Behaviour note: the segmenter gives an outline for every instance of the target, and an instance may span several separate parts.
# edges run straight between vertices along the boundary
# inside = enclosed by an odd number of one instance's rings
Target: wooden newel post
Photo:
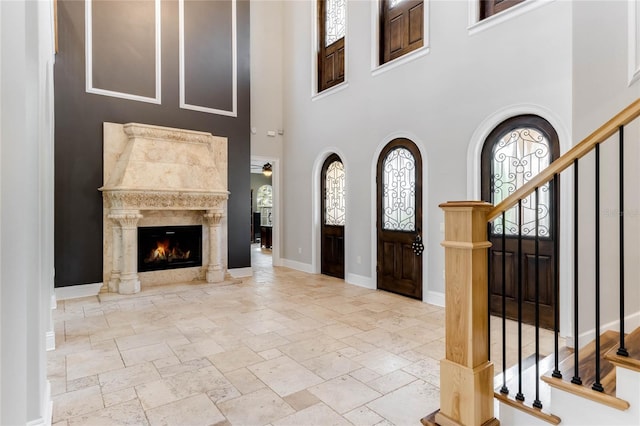
[[[489,344],[488,339],[488,249],[491,245],[487,236],[487,213],[494,207],[489,203],[473,201],[465,202],[449,202],[439,205],[444,210],[445,224],[445,237],[442,245],[445,249],[445,277],[446,357],[440,361],[440,411],[434,416],[438,425],[463,425],[467,426],[498,425],[499,421],[494,417],[493,406],[493,388],[494,370],[493,363],[488,361]]]

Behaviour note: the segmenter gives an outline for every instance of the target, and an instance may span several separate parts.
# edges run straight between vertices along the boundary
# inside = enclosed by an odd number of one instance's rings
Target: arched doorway
[[[533,324],[535,312],[535,243],[537,235],[539,244],[539,276],[540,326],[547,328],[553,328],[554,309],[558,302],[558,272],[555,266],[558,256],[556,243],[559,237],[559,192],[558,183],[553,181],[539,188],[539,203],[536,209],[535,193],[522,201],[522,215],[515,206],[506,213],[504,224],[499,217],[492,225],[489,238],[492,244],[490,251],[490,275],[489,280],[491,313],[502,315],[502,297],[503,293],[502,266],[504,255],[505,271],[504,293],[506,305],[506,316],[515,320],[518,316],[518,296],[522,302],[522,317],[524,322]],[[559,141],[557,133],[548,121],[536,115],[519,115],[504,121],[491,132],[484,143],[481,156],[481,191],[482,199],[493,204],[497,204],[530,180],[559,156]],[[518,261],[522,264],[522,288],[518,291]],[[520,252],[518,239],[520,222],[522,220],[522,239]],[[539,213],[539,228],[536,234],[535,221],[537,209]],[[504,230],[504,251],[502,236]]]
[[[417,147],[411,140],[404,138],[396,138],[384,147],[378,158],[376,179],[377,199],[377,288],[422,300],[422,251],[414,249],[422,244],[422,162],[421,155]]]
[[[321,206],[321,273],[339,278],[344,278],[344,228],[346,216],[345,183],[345,170],[341,158],[336,154],[332,154],[324,161],[321,171],[321,187],[322,191]]]

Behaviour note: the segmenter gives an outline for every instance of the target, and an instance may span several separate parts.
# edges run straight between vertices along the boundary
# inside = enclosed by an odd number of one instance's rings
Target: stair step
[[[640,327],[637,328],[631,333],[625,336],[625,346],[629,356],[617,355],[618,348],[617,346],[608,351],[605,355],[605,359],[606,359],[615,365],[627,368],[640,373]]]
[[[535,398],[535,384],[538,379],[536,375],[535,362],[535,354],[523,360],[522,381],[522,393],[525,397],[525,401],[519,401],[515,399],[519,386],[517,365],[511,367],[504,372],[506,379],[507,377],[506,385],[509,390],[509,394],[504,394],[500,392],[503,381],[503,373],[498,374],[494,379],[494,397],[500,401],[514,408],[525,412],[542,420],[555,425],[559,424],[561,420],[558,416],[553,415],[549,410],[550,404],[550,390],[549,386],[542,382],[539,385],[539,399],[542,405],[542,409],[533,407],[533,402]],[[555,358],[553,354],[542,358],[539,362],[539,366],[538,370],[540,373],[554,368]],[[568,348],[564,347],[559,350],[559,361],[571,355],[573,351]]]
[[[606,331],[600,337],[600,382],[604,389],[604,393],[593,390],[592,386],[595,382],[595,340],[579,350],[579,375],[582,381],[581,385],[571,383],[574,373],[574,356],[568,357],[561,362],[559,368],[563,375],[563,378],[554,378],[549,372],[542,377],[543,381],[549,385],[620,410],[625,410],[629,408],[628,402],[616,397],[616,385],[614,364],[603,357],[611,348],[616,348],[619,340],[619,333],[612,331]]]

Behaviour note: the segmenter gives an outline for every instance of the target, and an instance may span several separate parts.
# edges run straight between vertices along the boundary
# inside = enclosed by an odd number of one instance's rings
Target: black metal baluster
[[[522,273],[522,225],[523,221],[522,208],[522,201],[521,198],[518,202],[518,281],[518,335],[518,390],[515,399],[519,401],[524,401],[525,398],[522,392],[522,280],[523,282]]]
[[[595,144],[595,235],[595,275],[595,335],[595,381],[591,388],[602,393],[604,390],[600,380],[600,155],[599,144]]]
[[[620,346],[616,353],[621,356],[630,356],[625,346],[625,327],[624,308],[625,304],[624,267],[624,154],[624,127],[620,125],[619,130],[619,263],[619,286],[620,298],[619,302],[620,316]]]
[[[487,332],[487,348],[488,360],[491,361],[491,290],[493,277],[492,272],[492,257],[491,246],[487,250],[487,271],[488,275],[487,298],[488,315]],[[489,239],[491,235],[491,231],[492,226],[491,222],[487,222],[487,238]]]
[[[502,309],[502,362],[503,384],[500,390],[501,394],[508,394],[509,390],[506,384],[506,226],[505,213],[503,210],[502,215],[502,234],[501,238],[502,244],[502,263],[501,267],[502,269],[501,273],[502,281],[502,293],[501,297]]]
[[[582,381],[579,374],[579,338],[579,328],[578,324],[579,318],[578,312],[579,302],[579,287],[578,283],[579,273],[579,261],[578,257],[579,233],[578,213],[579,191],[579,173],[578,162],[577,158],[574,162],[574,375],[571,381],[573,384],[582,385]]]
[[[559,269],[560,267],[559,262],[560,258],[559,247],[559,238],[560,240],[558,221],[554,220],[552,225],[554,245],[554,328],[554,369],[551,376],[557,378],[562,378],[562,374],[559,369]],[[558,204],[560,187],[559,186],[559,174],[555,173],[553,183],[554,203],[553,207],[555,210],[556,217],[559,217],[559,202]]]
[[[535,399],[533,403],[533,407],[541,409],[542,408],[542,404],[539,398],[539,355],[540,351],[539,344],[539,188],[535,187],[535,192],[535,242],[535,307],[534,319],[535,325]]]

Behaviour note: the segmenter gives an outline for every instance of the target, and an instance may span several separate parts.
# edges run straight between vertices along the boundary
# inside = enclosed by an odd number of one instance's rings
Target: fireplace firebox
[[[149,227],[138,227],[138,272],[155,271],[160,270],[181,268],[202,266],[202,225],[192,226],[171,226]]]

